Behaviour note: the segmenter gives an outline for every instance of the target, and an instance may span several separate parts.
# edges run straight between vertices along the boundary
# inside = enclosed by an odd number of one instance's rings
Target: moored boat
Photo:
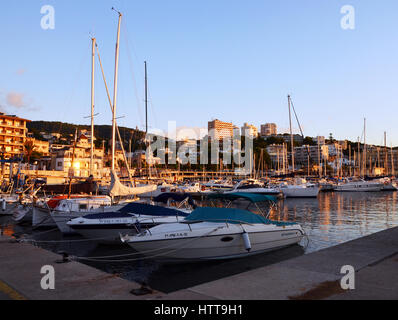
[[[299,243],[305,234],[300,225],[296,223],[283,222],[270,220],[265,217],[246,210],[231,208],[200,207],[194,211],[181,222],[161,225],[151,228],[135,236],[121,236],[122,241],[128,243],[131,247],[145,255],[153,256],[158,259],[177,261],[216,260],[221,259],[241,258],[277,249]],[[266,196],[246,194],[235,198],[269,201],[269,198],[259,199]]]

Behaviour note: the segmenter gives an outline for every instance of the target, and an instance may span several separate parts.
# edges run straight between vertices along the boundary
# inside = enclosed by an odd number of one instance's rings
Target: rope
[[[191,243],[209,235],[214,232],[220,229],[225,228],[223,227],[217,227],[211,231],[199,237],[197,237],[193,239],[183,243],[183,245],[172,250],[157,254],[145,257],[131,259],[117,260],[103,260],[103,258],[121,257],[128,256],[140,255],[144,255],[147,253],[153,252],[170,248],[172,248],[174,245],[164,247],[140,252],[122,255],[107,256],[99,257],[81,257],[73,256],[72,259],[89,261],[100,262],[128,262],[132,261],[152,259],[152,258],[157,257],[171,253],[177,251]]]
[[[99,238],[90,239],[86,239],[68,240],[48,240],[46,241],[30,239],[22,239],[21,242],[25,242],[40,243],[74,243],[81,242],[96,241],[110,239],[115,237],[113,236],[109,237]]]

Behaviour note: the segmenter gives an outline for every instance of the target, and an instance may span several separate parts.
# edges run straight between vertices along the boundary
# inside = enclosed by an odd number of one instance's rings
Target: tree
[[[27,159],[26,163],[30,164],[30,159],[35,147],[34,144],[33,140],[29,139],[30,140],[26,140],[24,144],[24,152]]]

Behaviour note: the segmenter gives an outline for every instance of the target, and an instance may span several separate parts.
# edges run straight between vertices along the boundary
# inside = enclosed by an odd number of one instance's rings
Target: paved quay
[[[133,300],[147,298],[144,296],[137,296],[130,293],[131,290],[136,290],[141,287],[139,284],[126,280],[120,278],[115,275],[108,274],[86,265],[74,261],[60,264],[55,262],[63,259],[61,256],[51,252],[26,243],[22,243],[10,242],[10,238],[0,235],[0,300],[118,300]],[[45,265],[49,265],[54,267],[55,273],[55,289],[43,290],[41,287],[41,279],[46,275],[41,273],[41,268]]]
[[[160,299],[210,299],[233,300],[258,300],[275,299],[279,300],[300,299],[342,299],[398,299],[398,228],[393,228],[309,254],[271,265],[183,290],[178,291],[162,297]],[[355,270],[355,290],[343,290],[340,285],[340,281],[344,275],[340,273],[343,265],[352,265]]]
[[[398,228],[392,228],[368,236],[295,258],[182,290],[167,294],[158,292],[142,295],[133,295],[130,291],[140,289],[140,285],[77,262],[59,264],[54,262],[61,259],[59,255],[26,243],[12,243],[8,237],[0,237],[0,299],[65,300],[69,299],[84,300],[90,299],[135,300],[141,299],[148,300],[255,300],[276,299],[280,300],[299,299],[398,299]],[[43,265],[51,265],[55,268],[56,290],[42,290],[39,284],[43,276],[40,272]],[[343,265],[352,265],[355,270],[355,290],[341,290],[340,281],[343,276],[340,272]]]

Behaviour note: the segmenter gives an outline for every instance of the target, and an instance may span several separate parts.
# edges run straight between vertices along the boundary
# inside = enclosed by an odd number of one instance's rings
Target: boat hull
[[[289,230],[248,232],[252,248],[248,250],[241,232],[226,233],[196,238],[194,237],[148,241],[132,241],[128,242],[132,248],[144,254],[153,255],[157,259],[172,261],[218,260],[240,258],[271,251],[299,243],[305,234],[299,229],[291,229]]]
[[[349,186],[343,185],[337,186],[335,189],[336,192],[376,192],[381,191],[383,186],[378,184],[364,184],[362,185],[347,185]]]
[[[317,187],[314,187],[310,188],[283,188],[281,189],[283,194],[286,198],[315,198],[318,196],[319,192],[319,188]]]
[[[57,226],[51,216],[49,209],[42,208],[34,206],[33,205],[32,214],[32,226],[36,228],[56,228]]]

